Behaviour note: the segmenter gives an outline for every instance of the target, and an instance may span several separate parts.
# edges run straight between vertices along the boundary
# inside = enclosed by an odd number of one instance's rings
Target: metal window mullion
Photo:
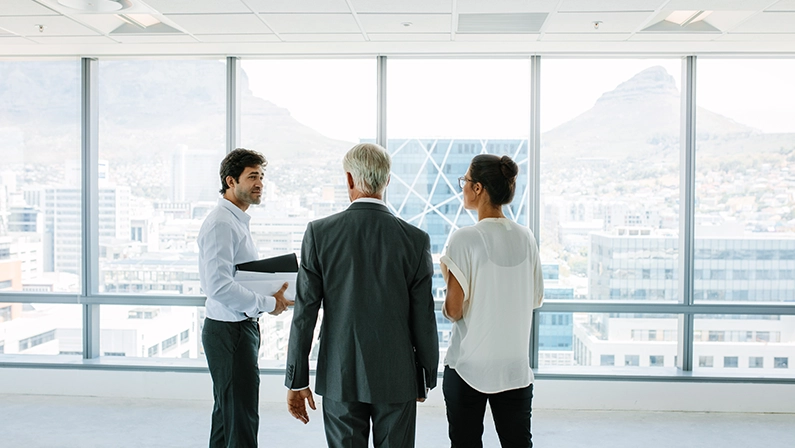
[[[386,82],[387,76],[387,56],[377,56],[377,118],[376,143],[382,147],[387,148],[387,125],[386,121],[387,113],[386,104],[387,86]]]
[[[240,90],[240,59],[237,57],[227,57],[226,72],[226,151],[227,154],[240,146],[241,132],[241,113]]]
[[[90,58],[81,58],[81,196],[82,276],[81,292],[83,297],[90,297],[98,293],[99,270],[98,266],[99,254],[98,165],[99,161],[98,148],[98,60]],[[100,304],[82,303],[83,323],[83,359],[97,358],[99,354]]]
[[[386,120],[387,114],[386,104],[387,92],[387,56],[377,56],[376,63],[377,61],[377,104],[376,143],[384,148],[388,150],[387,133],[387,124]],[[386,202],[388,195],[388,186],[384,191],[382,199]]]
[[[528,141],[528,186],[529,190],[527,207],[528,219],[528,224],[540,247],[540,163],[540,66],[541,60],[539,55],[530,56],[530,131]],[[540,322],[540,313],[537,309],[533,311],[533,328],[531,334],[531,344],[530,363],[532,368],[537,368],[539,364],[538,360]]]
[[[688,56],[683,59],[682,73],[681,128],[680,152],[681,156],[680,197],[680,293],[682,304],[687,308],[694,306],[694,279],[695,209],[696,117],[696,56]],[[679,317],[679,337],[677,366],[687,372],[693,371],[694,315],[693,311],[687,311]]]

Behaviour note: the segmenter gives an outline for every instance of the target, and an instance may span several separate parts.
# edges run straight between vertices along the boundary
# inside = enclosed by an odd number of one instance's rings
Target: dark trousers
[[[227,322],[217,321],[207,318],[202,333],[202,341],[213,384],[214,405],[209,446],[213,448],[226,448],[257,447],[257,436],[259,424],[258,405],[260,379],[258,365],[258,351],[260,342],[259,323],[253,319],[239,322]]]
[[[497,433],[503,448],[532,448],[531,421],[532,399],[533,385],[518,389],[492,394],[481,393],[471,387],[452,369],[446,366],[444,372],[443,391],[445,399],[448,422],[448,430],[452,448],[482,448],[483,422],[487,400],[491,408]]]
[[[373,444],[375,448],[413,448],[415,443],[416,411],[416,400],[404,403],[380,403],[374,404],[358,402],[339,402],[323,398],[323,412],[326,437],[329,448],[368,448],[369,426],[372,418],[373,430]]]

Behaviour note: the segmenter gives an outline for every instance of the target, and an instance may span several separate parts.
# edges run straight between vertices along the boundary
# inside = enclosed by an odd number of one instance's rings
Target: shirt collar
[[[385,202],[382,200],[374,198],[367,197],[363,197],[355,200],[351,203],[371,203],[378,204],[386,206]]]
[[[251,216],[246,213],[226,198],[222,197],[219,201],[218,205],[229,210],[236,217],[242,222],[247,225],[250,223]]]

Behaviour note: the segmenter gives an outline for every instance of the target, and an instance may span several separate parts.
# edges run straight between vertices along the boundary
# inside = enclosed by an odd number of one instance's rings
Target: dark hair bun
[[[500,159],[500,168],[502,173],[504,177],[510,180],[516,177],[519,171],[518,166],[509,156],[503,155]]]

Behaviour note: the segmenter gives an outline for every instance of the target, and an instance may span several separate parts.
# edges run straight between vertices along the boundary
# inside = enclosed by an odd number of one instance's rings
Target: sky
[[[390,58],[387,62],[387,133],[389,138],[417,137],[428,138],[526,138],[530,121],[530,59],[406,59]],[[261,60],[244,60],[241,65],[248,75],[253,93],[289,110],[296,119],[329,137],[354,142],[362,138],[374,138],[376,131],[376,61],[369,59]],[[795,132],[795,60],[721,60],[698,58],[697,100],[700,106],[765,132]],[[567,59],[541,58],[541,128],[543,133],[588,110],[602,94],[611,90],[641,71],[652,66],[663,66],[681,87],[682,62],[679,58],[663,59]]]

